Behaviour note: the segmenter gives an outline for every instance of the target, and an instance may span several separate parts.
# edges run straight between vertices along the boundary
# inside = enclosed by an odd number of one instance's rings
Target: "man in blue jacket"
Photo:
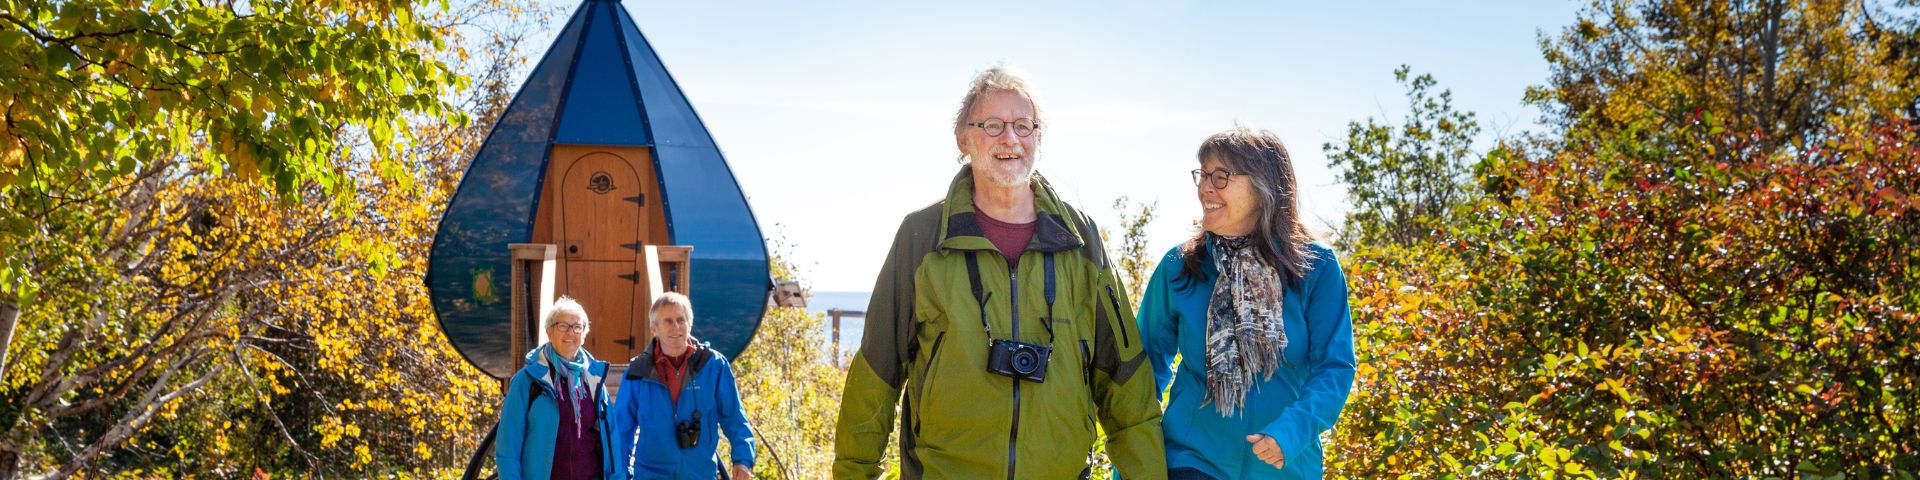
[[[739,395],[732,370],[726,358],[691,336],[694,309],[686,296],[669,291],[655,300],[650,309],[652,342],[644,352],[630,360],[612,416],[617,468],[626,469],[634,479],[708,479],[730,475],[734,480],[748,479],[754,462],[754,441]],[[717,450],[720,434],[724,432],[731,446],[731,469],[721,470]]]

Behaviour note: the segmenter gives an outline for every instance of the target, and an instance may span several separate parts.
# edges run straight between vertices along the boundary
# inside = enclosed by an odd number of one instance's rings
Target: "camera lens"
[[[1038,354],[1034,350],[1023,348],[1014,351],[1011,360],[1010,365],[1014,371],[1022,375],[1027,375],[1032,373],[1037,369],[1039,362]]]

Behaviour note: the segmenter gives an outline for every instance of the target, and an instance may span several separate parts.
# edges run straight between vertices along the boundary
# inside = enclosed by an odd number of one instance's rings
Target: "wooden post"
[[[511,300],[509,347],[512,371],[517,371],[521,366],[521,354],[546,341],[544,330],[535,325],[551,306],[554,298],[557,246],[549,244],[531,244],[515,243],[509,245],[511,256],[510,296]],[[528,342],[537,338],[537,344]]]
[[[839,355],[841,340],[841,320],[842,310],[838,308],[833,308],[828,311],[831,318],[831,352],[836,363]]]
[[[645,253],[650,269],[657,268],[660,276],[655,278],[666,281],[656,290],[677,292],[690,295],[690,253],[693,246],[669,245],[650,245],[645,247]]]
[[[864,311],[846,310],[836,308],[828,309],[828,313],[831,318],[832,331],[831,338],[831,351],[832,359],[836,366],[840,366],[841,350],[841,322],[843,317],[856,318],[864,318]]]

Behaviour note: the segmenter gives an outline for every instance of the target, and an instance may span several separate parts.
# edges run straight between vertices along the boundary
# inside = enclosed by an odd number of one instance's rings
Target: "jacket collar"
[[[664,383],[655,368],[654,359],[656,342],[650,341],[647,348],[641,353],[630,360],[626,372],[623,377],[624,380],[651,380]],[[682,381],[695,377],[701,369],[714,355],[712,348],[707,342],[703,342],[694,337],[693,342],[700,346],[687,361],[686,373]]]
[[[942,208],[942,217],[947,220],[940,225],[940,248],[951,250],[997,250],[986,236],[973,202],[973,178],[970,166],[963,165],[950,184],[949,191]],[[1035,199],[1036,228],[1026,250],[1045,252],[1060,252],[1081,248],[1085,243],[1080,233],[1069,218],[1070,210],[1041,175],[1035,171],[1031,181]]]
[[[536,380],[550,389],[552,388],[551,375],[553,368],[547,356],[540,354],[547,346],[543,344],[524,355],[525,365],[524,369]],[[584,379],[589,385],[602,385],[609,363],[597,359],[583,347],[580,352],[587,358],[586,374]]]

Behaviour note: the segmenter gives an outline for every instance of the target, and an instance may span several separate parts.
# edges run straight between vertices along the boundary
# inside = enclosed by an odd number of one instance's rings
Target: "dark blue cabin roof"
[[[770,286],[767,249],[742,191],[701,120],[627,12],[617,1],[588,0],[579,7],[501,116],[475,156],[444,214],[430,254],[427,281],[435,310],[445,334],[468,361],[497,377],[507,377],[511,359],[524,352],[508,352],[510,259],[507,244],[531,241],[539,194],[553,144],[636,146],[651,147],[671,244],[691,246],[691,295],[699,321],[696,334],[723,354],[738,357],[758,327]]]

